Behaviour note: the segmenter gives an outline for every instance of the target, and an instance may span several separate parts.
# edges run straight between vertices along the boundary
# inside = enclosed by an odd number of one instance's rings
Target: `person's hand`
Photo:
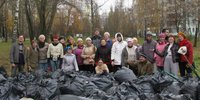
[[[192,67],[190,66],[192,65],[188,63],[186,66],[188,68]]]
[[[17,66],[15,64],[11,64],[12,68],[13,67]]]

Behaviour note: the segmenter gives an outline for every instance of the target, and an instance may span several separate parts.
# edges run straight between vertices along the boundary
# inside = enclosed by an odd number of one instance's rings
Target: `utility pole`
[[[14,25],[13,32],[12,41],[13,43],[16,42],[18,31],[18,27],[19,13],[19,6],[20,0],[17,0],[16,3],[15,14],[14,21]]]

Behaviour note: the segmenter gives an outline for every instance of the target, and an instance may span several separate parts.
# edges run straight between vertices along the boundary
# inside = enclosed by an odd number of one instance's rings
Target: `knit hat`
[[[126,41],[129,42],[133,42],[133,39],[131,38],[127,38]]]
[[[59,37],[56,33],[53,37],[53,39],[59,39]]]
[[[148,36],[152,36],[152,33],[151,32],[147,32],[146,36],[147,35]]]
[[[78,38],[77,41],[77,42],[82,41],[84,40],[82,38]]]
[[[109,32],[105,32],[104,35],[106,35],[110,36],[110,33]]]
[[[185,40],[186,38],[186,37],[184,33],[183,32],[179,32],[178,35],[181,35]]]
[[[86,41],[91,41],[91,39],[92,38],[88,37],[87,36]]]
[[[67,46],[64,50],[65,51],[69,51],[67,50],[72,49],[71,46]]]
[[[41,34],[40,36],[39,34],[39,39],[42,38],[46,39],[45,38],[45,35]]]

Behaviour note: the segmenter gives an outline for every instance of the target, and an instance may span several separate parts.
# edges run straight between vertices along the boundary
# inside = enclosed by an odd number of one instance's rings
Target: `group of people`
[[[157,71],[166,71],[175,75],[178,76],[178,71],[180,70],[181,77],[186,75],[185,71],[187,71],[187,75],[191,75],[192,71],[190,67],[193,63],[193,50],[192,45],[186,37],[184,33],[180,32],[178,34],[178,40],[176,43],[176,36],[169,34],[169,30],[165,29],[158,35],[158,40],[154,40],[152,37],[152,33],[147,32],[144,43],[141,46],[138,42],[138,40],[136,37],[132,38],[128,37],[125,41],[121,33],[116,33],[114,39],[110,38],[110,32],[105,32],[102,38],[98,30],[95,31],[93,37],[87,37],[84,42],[83,38],[78,38],[76,42],[74,38],[70,36],[66,41],[65,37],[58,36],[57,34],[53,36],[51,43],[45,42],[45,36],[41,34],[38,38],[38,41],[34,40],[31,41],[31,47],[24,47],[24,39],[23,35],[20,35],[17,42],[13,44],[10,50],[10,60],[12,67],[12,75],[15,76],[17,72],[21,72],[25,70],[30,71],[39,70],[55,72],[57,69],[61,69],[65,72],[70,71],[87,71],[94,72],[98,74],[105,74],[111,72],[115,72],[123,66],[127,67],[133,71],[138,76],[151,74]],[[185,55],[179,54],[178,51],[181,46],[187,46],[187,51]]]

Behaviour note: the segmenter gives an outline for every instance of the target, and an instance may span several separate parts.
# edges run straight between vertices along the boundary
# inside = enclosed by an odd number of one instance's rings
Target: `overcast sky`
[[[115,3],[117,0],[97,0],[98,3],[98,5],[102,5],[103,3],[104,5],[99,10],[100,12],[100,14],[104,12],[109,12],[111,6],[115,6]],[[132,0],[124,0],[124,4],[126,7],[131,7],[132,4]],[[104,2],[106,2],[105,5]],[[107,2],[106,1],[107,1]]]

